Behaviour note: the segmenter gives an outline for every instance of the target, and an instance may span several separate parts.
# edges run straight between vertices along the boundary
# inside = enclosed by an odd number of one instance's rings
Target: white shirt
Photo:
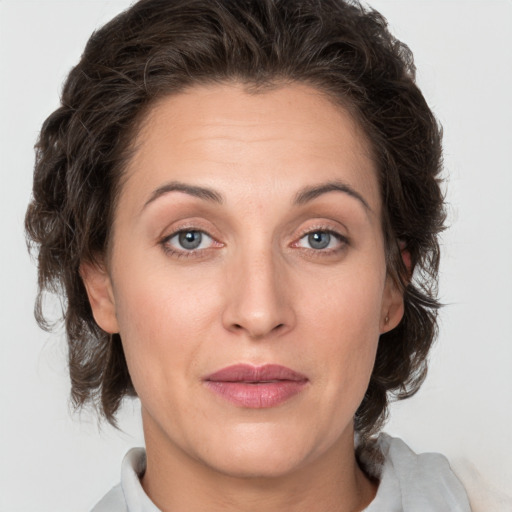
[[[451,469],[447,459],[440,454],[430,453],[417,455],[400,439],[381,434],[376,444],[384,460],[367,468],[368,473],[380,480],[376,497],[363,512],[472,512],[464,488]],[[121,483],[112,489],[94,508],[91,512],[160,512],[143,490],[139,477],[144,473],[146,464],[145,449],[135,448],[129,451],[122,462]]]

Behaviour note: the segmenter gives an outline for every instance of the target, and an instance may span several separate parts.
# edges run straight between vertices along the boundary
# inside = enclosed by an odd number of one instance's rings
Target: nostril
[[[272,328],[269,330],[264,330],[264,332],[258,332],[255,330],[250,330],[246,328],[243,324],[235,323],[234,322],[230,328],[234,331],[243,331],[247,330],[252,334],[250,335],[259,338],[266,335],[264,334],[266,333],[275,332],[283,330],[285,327],[285,323],[281,323],[276,325]]]

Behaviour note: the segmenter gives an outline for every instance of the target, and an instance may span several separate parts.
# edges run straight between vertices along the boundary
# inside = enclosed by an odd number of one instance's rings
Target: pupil
[[[196,231],[189,231],[180,233],[179,238],[179,242],[182,247],[186,249],[196,249],[201,244],[202,236],[200,232]]]
[[[329,246],[330,240],[330,233],[317,232],[309,235],[308,237],[308,241],[311,247],[315,249],[323,249]]]

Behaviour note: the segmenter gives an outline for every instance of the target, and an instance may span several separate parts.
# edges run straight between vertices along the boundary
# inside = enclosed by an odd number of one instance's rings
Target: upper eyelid
[[[178,234],[182,232],[193,231],[197,231],[205,234],[209,236],[213,239],[217,241],[218,236],[212,233],[216,231],[210,227],[211,226],[206,227],[204,222],[200,220],[196,219],[183,219],[172,223],[164,229],[159,237],[160,240],[169,239]]]
[[[169,234],[162,237],[160,243],[164,244],[168,243],[172,239],[177,236],[181,233],[192,232],[199,232],[206,236],[210,238],[213,242],[220,243],[216,238],[204,229],[190,228],[182,228],[175,230]],[[197,249],[189,250],[181,249],[186,252],[191,252],[195,250],[205,250],[203,249]]]
[[[205,234],[211,238],[213,239],[214,238],[209,232],[204,229],[200,228],[189,227],[185,227],[183,228],[175,229],[170,233],[162,236],[163,239],[170,239],[176,236],[181,233],[192,232],[199,232]]]
[[[331,226],[323,225],[318,225],[311,227],[305,228],[299,232],[297,239],[303,238],[303,237],[312,233],[319,232],[323,232],[333,234],[345,240],[348,240],[348,235],[341,232],[342,231]]]
[[[317,233],[326,233],[330,235],[332,235],[336,238],[342,243],[348,243],[348,237],[342,234],[337,231],[330,229],[313,229],[315,230],[308,231],[306,232],[302,235],[297,238],[295,243],[312,234]]]

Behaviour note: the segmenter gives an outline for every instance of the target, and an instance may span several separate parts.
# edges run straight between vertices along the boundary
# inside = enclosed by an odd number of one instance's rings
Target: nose
[[[228,298],[225,305],[222,321],[225,328],[232,332],[243,333],[251,339],[260,339],[273,335],[282,334],[292,329],[295,322],[295,315],[285,270],[269,249],[255,254],[242,255],[228,268]]]

